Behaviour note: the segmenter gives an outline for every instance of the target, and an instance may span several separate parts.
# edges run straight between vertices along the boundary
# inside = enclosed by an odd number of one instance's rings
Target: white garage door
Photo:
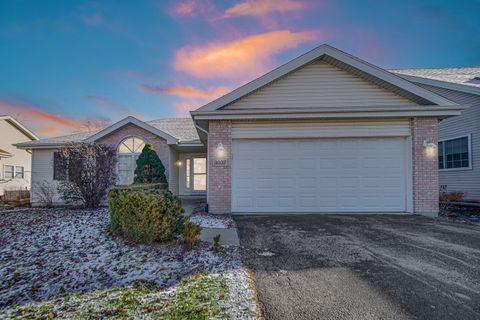
[[[343,212],[406,212],[406,138],[336,138],[335,139],[243,140],[233,140],[233,172],[232,209],[234,213]]]

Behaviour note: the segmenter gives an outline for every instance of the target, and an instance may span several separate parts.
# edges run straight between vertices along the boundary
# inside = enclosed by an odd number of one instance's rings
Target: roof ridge
[[[458,69],[480,69],[480,65],[476,66],[472,66],[456,67],[437,67],[429,68],[421,67],[403,68],[387,68],[386,70],[392,71],[405,70],[439,70]]]

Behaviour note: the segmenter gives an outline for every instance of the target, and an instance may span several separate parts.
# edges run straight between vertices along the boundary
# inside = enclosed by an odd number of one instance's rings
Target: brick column
[[[231,125],[231,121],[209,121],[208,148],[208,169],[207,198],[207,202],[209,206],[209,212],[215,214],[231,214],[232,162],[232,148]],[[218,152],[218,147],[220,143],[223,145],[224,150],[223,154]]]
[[[439,187],[438,154],[428,155],[423,141],[431,142],[437,145],[438,141],[438,118],[414,118],[411,125],[412,133],[412,139],[413,179],[413,201],[414,213],[430,216],[437,216],[439,208]]]

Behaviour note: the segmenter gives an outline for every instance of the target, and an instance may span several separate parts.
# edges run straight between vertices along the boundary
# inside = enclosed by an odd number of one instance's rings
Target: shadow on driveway
[[[263,315],[268,319],[480,319],[480,227],[442,222],[418,216],[368,215],[274,215],[268,216],[236,216],[241,245],[245,247],[243,257],[247,266],[253,271]]]

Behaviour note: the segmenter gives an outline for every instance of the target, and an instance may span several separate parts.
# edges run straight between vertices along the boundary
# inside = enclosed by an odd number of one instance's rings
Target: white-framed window
[[[186,191],[191,192],[206,192],[207,174],[207,158],[200,156],[190,156],[185,159],[185,187]]]
[[[15,169],[15,178],[18,179],[24,179],[24,167],[22,166],[16,166]]]
[[[6,180],[10,180],[14,178],[14,166],[12,165],[4,165],[4,179]]]
[[[464,136],[441,140],[438,144],[438,154],[439,170],[459,170],[472,169],[471,156],[471,135]]]
[[[142,139],[135,137],[129,137],[121,142],[118,147],[117,153],[118,153],[117,173],[118,177],[118,184],[123,185],[128,185],[133,183],[134,177],[134,173],[136,166],[136,161],[146,143]]]

